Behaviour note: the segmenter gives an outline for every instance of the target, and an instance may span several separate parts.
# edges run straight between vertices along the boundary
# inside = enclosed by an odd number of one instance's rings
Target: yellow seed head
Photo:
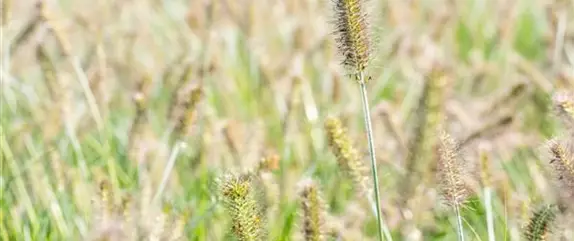
[[[261,207],[257,200],[255,186],[253,182],[255,177],[251,174],[238,175],[230,174],[224,177],[221,184],[220,190],[227,213],[230,215],[232,223],[232,232],[239,241],[248,241],[263,240],[264,236],[263,227],[264,225]]]
[[[355,73],[365,70],[369,61],[371,51],[370,47],[368,29],[365,11],[364,13],[363,1],[359,0],[335,0],[334,3],[335,4],[334,8],[336,24],[335,28],[336,40],[340,54],[342,54],[344,58],[342,64]]]
[[[306,241],[316,241],[325,240],[324,229],[324,215],[325,210],[324,205],[325,205],[317,186],[312,180],[306,180],[302,182],[302,189],[300,193],[302,212],[303,210],[303,236]]]
[[[366,168],[362,162],[357,151],[353,146],[350,140],[342,126],[341,120],[334,118],[328,118],[325,123],[325,128],[327,135],[330,148],[336,157],[340,168],[351,178],[355,185],[355,189],[362,193],[368,193],[367,178],[365,172],[366,172]]]

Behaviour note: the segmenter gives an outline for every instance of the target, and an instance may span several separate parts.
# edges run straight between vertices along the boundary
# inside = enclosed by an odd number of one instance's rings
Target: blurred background
[[[329,146],[324,124],[326,117],[339,117],[366,167],[368,154],[358,84],[344,72],[333,34],[333,1],[317,0],[126,0],[122,1],[102,0],[2,0],[1,166],[0,240],[129,240],[234,240],[228,211],[220,203],[215,181],[223,175],[258,168],[263,185],[257,192],[265,193],[266,240],[303,240],[298,182],[309,177],[316,181],[325,203],[325,240],[376,240],[376,221],[364,196],[357,195]],[[552,97],[557,90],[574,90],[574,2],[570,0],[458,0],[385,1],[373,0],[365,2],[371,28],[372,60],[368,69],[368,89],[374,128],[385,223],[395,240],[456,240],[456,219],[451,209],[441,201],[439,184],[421,181],[414,183],[407,203],[401,185],[409,175],[435,176],[437,128],[446,129],[460,144],[460,153],[472,193],[462,211],[467,240],[488,240],[483,188],[492,189],[492,206],[496,240],[524,240],[524,230],[534,209],[558,202],[560,186],[555,185],[547,142],[566,135],[552,104]],[[424,143],[416,153],[430,165],[411,170],[408,162],[416,142]],[[563,220],[556,223],[556,240],[572,240],[572,226]],[[432,91],[427,86],[438,69],[445,80]]]

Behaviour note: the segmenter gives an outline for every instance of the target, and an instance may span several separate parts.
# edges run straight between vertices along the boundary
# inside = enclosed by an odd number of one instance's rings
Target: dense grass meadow
[[[235,240],[239,241],[268,240],[389,240],[402,241],[445,240],[574,240],[574,0],[417,0],[122,0],[1,0],[0,205],[0,240]],[[368,109],[375,152],[371,152],[364,114]],[[372,156],[378,176],[378,185],[373,184]],[[377,223],[377,203],[381,205],[381,226]],[[368,94],[364,101],[360,86],[365,86]]]

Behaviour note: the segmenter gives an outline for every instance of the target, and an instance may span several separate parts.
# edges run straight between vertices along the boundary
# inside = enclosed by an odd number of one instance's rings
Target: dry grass
[[[352,169],[342,158],[349,158],[358,166],[368,165],[368,141],[364,134],[362,102],[357,81],[349,81],[349,68],[366,72],[371,109],[383,216],[394,240],[456,240],[457,215],[441,204],[440,132],[447,131],[461,145],[442,153],[457,157],[458,171],[481,170],[464,176],[468,184],[460,214],[466,240],[538,240],[524,234],[541,232],[549,238],[574,238],[567,225],[574,212],[564,203],[572,199],[572,109],[574,85],[574,1],[499,1],[357,1],[369,15],[370,35],[342,39],[360,47],[360,54],[340,53],[333,34],[336,14],[330,1],[277,0],[117,1],[27,1],[3,0],[2,4],[0,134],[0,240],[235,240],[296,240],[303,237],[300,181],[310,177],[319,188],[325,208],[320,238],[328,240],[377,240],[377,223],[365,193],[356,191],[358,183],[365,183],[369,173],[346,176]],[[244,169],[256,177],[242,200],[226,200],[218,179],[242,185]],[[557,204],[555,225],[534,221],[528,225],[532,209]],[[348,150],[333,150],[333,134],[344,130]],[[341,117],[331,135],[324,128],[329,116]],[[256,228],[237,226],[242,217]],[[368,25],[362,22],[351,27],[361,30]],[[249,207],[261,208],[254,217]],[[240,207],[241,215],[232,213],[233,207]],[[455,184],[452,195],[463,191]]]

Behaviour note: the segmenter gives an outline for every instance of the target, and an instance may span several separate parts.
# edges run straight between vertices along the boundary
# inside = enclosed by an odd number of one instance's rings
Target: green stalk
[[[460,213],[459,205],[457,204],[455,204],[455,208],[457,219],[457,226],[458,230],[457,231],[458,239],[459,241],[463,241],[465,240],[464,237],[463,229],[462,220]]]
[[[492,206],[492,191],[489,187],[485,187],[484,190],[485,205],[487,222],[487,226],[489,241],[495,241],[494,226],[494,220]]]
[[[386,240],[392,241],[392,238],[387,228],[383,231],[383,224],[384,226],[381,210],[380,198],[380,194],[378,184],[377,164],[376,161],[372,127],[369,106],[365,79],[364,72],[360,71],[358,76],[361,92],[364,120],[365,125],[367,134],[369,148],[369,153],[371,164],[372,173],[373,179],[374,199],[376,211],[377,225],[379,240],[383,241],[383,234],[384,233]]]

